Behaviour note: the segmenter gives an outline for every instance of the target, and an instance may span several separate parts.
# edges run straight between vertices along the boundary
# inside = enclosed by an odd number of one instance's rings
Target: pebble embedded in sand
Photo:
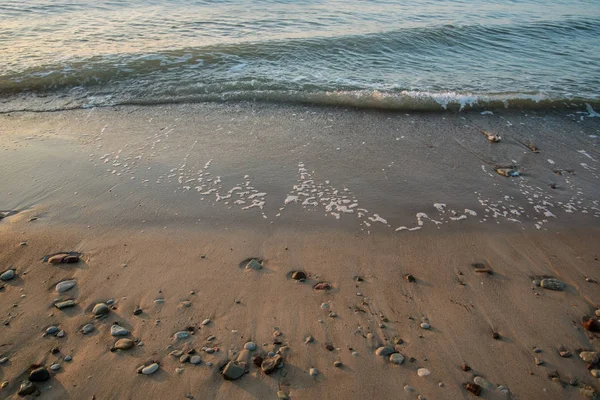
[[[191,356],[190,360],[189,360],[191,364],[192,364],[196,365],[201,363],[201,357],[197,355],[193,355],[195,356]]]
[[[314,287],[315,290],[329,290],[331,289],[331,285],[329,283],[325,282],[319,282],[321,283],[317,283]]]
[[[165,299],[163,298],[158,298],[154,300],[154,303],[157,304],[163,304],[165,303]]]
[[[50,379],[50,375],[48,371],[45,367],[38,367],[30,372],[29,377],[29,381],[34,382],[42,382],[47,380]]]
[[[179,331],[175,333],[173,337],[173,340],[187,339],[189,336],[189,332],[187,331]]]
[[[114,336],[125,336],[129,334],[129,331],[125,328],[118,325],[112,325],[111,328],[111,335]]]
[[[205,326],[211,323],[212,322],[211,319],[206,319],[204,320],[203,320],[201,324]]]
[[[76,285],[76,281],[72,280],[66,280],[68,281],[63,281],[58,283],[55,288],[56,292],[61,293],[69,290],[75,286]]]
[[[65,334],[64,330],[60,330],[56,335],[56,337],[61,338],[65,336]]]
[[[60,365],[58,364],[52,364],[50,367],[51,370],[56,372],[57,371],[60,369]]]
[[[493,385],[489,382],[483,378],[479,376],[477,376],[473,379],[474,383],[487,390],[491,390],[494,389],[494,385]]]
[[[244,346],[245,349],[250,351],[254,351],[256,348],[256,344],[252,342],[247,342]]]
[[[51,264],[58,264],[62,263],[64,259],[68,256],[68,254],[62,253],[63,254],[58,254],[48,257],[47,262]]]
[[[94,330],[94,325],[90,323],[85,325],[81,328],[81,332],[85,335],[89,334],[90,333]]]
[[[390,347],[383,346],[376,349],[376,355],[381,356],[388,356],[394,353],[395,351],[394,349]]]
[[[591,375],[596,378],[600,378],[600,369],[594,369],[590,370]]]
[[[405,384],[404,389],[405,391],[410,392],[414,392],[414,388],[410,387],[412,386],[406,385]]]
[[[309,375],[313,376],[317,376],[318,374],[318,370],[315,368],[310,368],[309,371]]]
[[[282,391],[278,391],[277,394],[277,398],[281,400],[288,400],[289,398],[289,397],[286,393]]]
[[[389,360],[392,363],[398,365],[402,364],[404,360],[404,356],[402,354],[398,353],[394,353],[390,355]]]
[[[426,330],[430,329],[430,324],[426,322],[424,322],[420,324],[420,326],[421,328]]]
[[[482,391],[482,388],[478,385],[474,383],[468,383],[466,384],[465,385],[465,389],[476,396],[480,396]]]
[[[416,278],[411,274],[406,274],[403,276],[406,281],[412,283],[416,282]]]
[[[421,377],[425,377],[431,374],[431,371],[425,368],[419,368],[417,371],[418,376]]]
[[[68,299],[60,301],[59,301],[55,303],[54,304],[55,307],[59,309],[63,309],[71,307],[73,307],[76,305],[76,301],[73,299]]]
[[[8,270],[7,270],[1,274],[0,275],[0,280],[4,281],[8,281],[13,279],[15,276],[15,271],[14,269],[10,269]]]
[[[56,334],[59,330],[56,326],[49,326],[45,331],[45,335],[52,335]]]
[[[600,361],[600,354],[599,352],[591,351],[584,351],[579,353],[579,357],[585,362],[591,364],[596,363]]]
[[[158,363],[153,363],[149,365],[141,368],[140,372],[145,375],[150,375],[156,372],[159,368],[159,367]]]
[[[306,343],[304,344],[312,343],[314,340],[313,336],[310,335],[306,337],[304,342]]]
[[[245,373],[245,368],[236,361],[229,361],[225,367],[222,372],[224,379],[229,380],[235,380],[241,378]]]
[[[181,356],[180,355],[179,362],[181,363],[185,363],[189,361],[191,357],[189,356],[191,355],[185,354]]]
[[[8,361],[8,357],[5,356],[5,357],[0,358],[0,365],[4,364]]]
[[[556,279],[552,278],[547,278],[541,280],[540,286],[543,288],[556,291],[561,291],[564,289],[565,285],[564,283]]]
[[[135,345],[134,341],[130,339],[124,338],[117,340],[117,341],[114,345],[111,351],[120,350],[128,350],[134,347]]]
[[[72,357],[69,355],[68,355],[63,359],[67,362],[68,362],[72,361]]]
[[[341,361],[337,360],[335,360],[333,365],[335,366],[333,367],[340,368],[343,366],[343,365]]]
[[[110,310],[107,304],[103,303],[98,303],[93,307],[92,312],[96,317],[97,318],[99,318],[109,313],[111,311]]]
[[[23,397],[29,395],[34,394],[37,390],[36,385],[30,381],[26,380],[21,383],[21,384],[17,393],[18,395]]]
[[[258,270],[262,269],[262,264],[256,259],[252,259],[245,265],[245,269],[248,270]]]
[[[586,320],[585,317],[582,321],[583,328],[591,332],[600,332],[600,322],[597,318],[593,317]]]
[[[595,313],[596,317],[600,318],[600,309],[596,309],[598,310],[595,310]]]
[[[291,278],[297,281],[304,281],[306,278],[307,280],[307,275],[305,272],[301,271],[293,271],[292,274]]]
[[[181,350],[174,350],[170,352],[169,355],[173,357],[181,357],[183,355],[183,351]]]

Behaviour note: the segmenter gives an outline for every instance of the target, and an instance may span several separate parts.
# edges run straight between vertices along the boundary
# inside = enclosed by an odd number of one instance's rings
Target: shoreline
[[[395,113],[292,106],[194,104],[150,107],[119,107],[47,113],[0,114],[0,212],[0,274],[14,268],[14,277],[1,284],[0,358],[8,358],[0,367],[0,398],[16,399],[33,363],[49,369],[49,379],[35,384],[43,399],[124,398],[357,399],[374,392],[382,398],[470,399],[465,383],[480,385],[482,399],[578,398],[598,392],[598,382],[579,355],[581,351],[600,351],[599,334],[585,329],[581,318],[599,313],[600,163],[600,126],[596,120],[565,112],[441,113]],[[255,356],[270,359],[269,352],[281,354],[284,366],[267,375],[254,365]],[[68,251],[81,257],[76,264],[47,264],[42,257]],[[519,177],[503,177],[493,169],[499,163],[517,164]],[[115,323],[125,329],[128,349],[116,350]],[[230,362],[243,376],[226,381],[220,371]],[[108,315],[97,320],[92,312],[96,304],[110,302]],[[537,285],[549,277],[561,281],[563,290],[551,290]],[[75,280],[74,287],[58,294],[56,284]],[[155,362],[159,368],[148,376],[136,371]],[[56,309],[56,301],[74,299],[72,308]],[[502,136],[501,143],[491,143],[481,130]],[[243,268],[249,257],[257,259],[261,269]],[[307,281],[295,282],[292,271],[304,271]],[[378,347],[388,347],[394,357],[377,355]],[[188,351],[199,364],[179,361]],[[63,337],[43,333],[54,325]],[[329,290],[315,290],[319,281],[329,283]],[[94,325],[90,334],[80,332],[88,324]],[[534,142],[541,152],[533,153],[528,144]],[[256,349],[244,349],[249,340]]]

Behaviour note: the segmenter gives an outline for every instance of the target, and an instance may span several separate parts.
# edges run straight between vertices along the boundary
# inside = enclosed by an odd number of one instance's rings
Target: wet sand
[[[61,365],[48,381],[35,384],[44,398],[264,398],[332,398],[470,398],[463,385],[478,376],[485,378],[482,398],[581,398],[580,389],[599,385],[578,355],[581,350],[599,351],[598,334],[584,330],[580,318],[593,315],[600,304],[598,240],[600,236],[598,120],[569,110],[541,114],[500,111],[493,114],[403,114],[317,108],[198,104],[177,106],[108,108],[52,113],[0,114],[1,211],[14,211],[0,221],[0,272],[15,267],[16,277],[3,283],[0,357],[9,357],[0,367],[1,398],[14,398],[31,364]],[[287,346],[282,368],[267,376],[249,359]],[[248,360],[248,373],[235,381],[224,381],[219,369],[231,359]],[[109,333],[114,322],[127,329],[136,346],[128,351],[109,351],[117,339]],[[43,256],[63,251],[81,252],[80,263],[51,265],[42,261]],[[181,364],[171,351],[196,349],[202,364]],[[535,286],[532,281],[554,276],[566,285],[560,292]],[[405,356],[400,366],[374,352],[382,344]],[[95,319],[91,312],[94,304],[111,300],[115,302],[107,318]],[[520,177],[506,178],[493,171],[497,164],[517,164]],[[137,368],[151,360],[160,362],[160,370],[148,376],[136,373]],[[60,297],[76,298],[77,306],[59,311],[52,305]],[[263,261],[261,270],[243,269],[239,263],[252,256]],[[74,279],[78,285],[63,294],[55,293],[56,283]],[[296,269],[309,273],[306,282],[297,282],[289,276]],[[501,143],[490,143],[479,128],[501,135]],[[48,326],[57,326],[66,336],[42,336]],[[190,328],[194,335],[173,342],[174,333]],[[84,336],[78,329],[93,322],[95,331]],[[332,289],[318,292],[312,285],[326,281]],[[482,263],[494,273],[475,272],[474,263]],[[257,349],[249,353],[242,351],[247,340],[256,343]],[[419,378],[417,369],[426,367],[432,374]],[[533,153],[522,142],[539,146],[541,153]],[[569,358],[559,356],[560,346],[573,353]],[[203,347],[218,348],[213,354],[202,351]]]

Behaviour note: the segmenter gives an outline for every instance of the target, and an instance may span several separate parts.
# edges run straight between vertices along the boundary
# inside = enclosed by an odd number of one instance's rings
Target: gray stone
[[[378,347],[375,353],[376,355],[381,356],[388,356],[395,352],[394,348],[382,346],[384,347]]]
[[[189,361],[190,359],[190,355],[186,354],[185,354],[181,356],[180,357],[179,359],[180,363],[185,363]]]
[[[47,336],[48,335],[52,335],[56,334],[59,330],[56,326],[51,326],[47,328],[45,332]]]
[[[5,356],[5,357],[0,358],[0,365],[4,364],[8,361],[8,357]]]
[[[305,342],[306,344],[310,343],[314,341],[314,338],[310,335],[305,338]]]
[[[92,311],[92,312],[96,317],[100,317],[105,315],[109,313],[110,311],[109,307],[104,303],[99,303],[95,305]]]
[[[60,282],[56,285],[55,289],[58,293],[62,293],[67,291],[76,286],[76,281],[72,280],[68,280]]]
[[[73,299],[66,299],[68,300],[59,301],[54,304],[56,308],[61,309],[63,309],[75,306],[76,305],[76,301]]]
[[[8,281],[13,279],[15,276],[15,270],[11,269],[10,269],[0,274],[0,280],[4,281]]]
[[[235,380],[241,378],[245,373],[245,368],[236,361],[231,361],[229,362],[228,362],[224,369],[222,373],[224,378],[227,380]]]
[[[149,375],[154,373],[159,369],[159,365],[157,363],[153,363],[141,369],[141,373],[145,375]]]
[[[60,330],[56,335],[56,337],[61,338],[65,336],[65,334],[64,330]]]
[[[187,331],[178,331],[180,332],[176,332],[173,337],[173,340],[187,339],[189,336],[189,332]]]
[[[181,350],[174,350],[170,352],[169,355],[173,357],[181,357],[183,355],[183,351]]]
[[[207,325],[211,323],[211,320],[210,319],[206,319],[202,321],[202,325]]]
[[[405,391],[410,392],[414,392],[414,388],[410,387],[412,386],[406,385],[405,384],[404,389]]]
[[[58,364],[52,364],[50,367],[51,370],[54,371],[58,371],[60,369],[60,365]]]
[[[550,290],[561,291],[564,289],[565,285],[564,283],[556,279],[552,278],[548,278],[546,279],[542,279],[540,284],[542,288],[548,289]]]
[[[112,306],[115,302],[115,300],[114,299],[111,299],[107,300],[106,304],[109,306]]]
[[[426,322],[424,322],[420,324],[420,326],[421,328],[426,330],[430,329],[430,324]]]
[[[532,284],[537,287],[539,287],[541,285],[541,281],[537,279],[536,279],[532,281]]]
[[[129,334],[129,331],[125,328],[118,325],[112,325],[111,328],[111,335],[114,336],[125,336]]]
[[[419,368],[417,371],[417,373],[419,377],[423,377],[427,376],[431,374],[431,371],[425,368]]]
[[[476,384],[482,387],[483,389],[488,390],[492,390],[496,387],[495,386],[483,378],[479,376],[476,376],[473,380],[475,384]]]
[[[193,355],[195,356],[191,356],[190,361],[190,363],[196,365],[201,363],[201,357],[197,355]]]
[[[317,376],[318,374],[318,370],[315,368],[310,368],[309,371],[309,375],[313,376]]]
[[[72,361],[72,357],[69,355],[68,355],[63,359],[67,362],[68,362]]]
[[[393,353],[392,355],[391,353],[389,360],[391,363],[399,365],[403,363],[404,359],[404,357],[402,354],[398,353]]]
[[[165,303],[165,299],[163,298],[158,298],[154,300],[154,303],[157,304],[161,304]]]
[[[90,323],[85,325],[84,325],[81,330],[81,332],[85,335],[91,333],[94,329],[94,325]]]
[[[247,342],[244,346],[245,349],[250,351],[254,351],[256,348],[256,344],[252,342]]]
[[[35,393],[37,390],[36,385],[30,381],[26,380],[21,383],[21,384],[18,391],[18,395],[23,397]]]
[[[343,365],[341,361],[336,360],[333,365],[335,366],[333,367],[340,368],[343,366]]]
[[[252,259],[246,264],[245,269],[250,270],[258,270],[262,269],[262,265],[258,260],[254,259]]]

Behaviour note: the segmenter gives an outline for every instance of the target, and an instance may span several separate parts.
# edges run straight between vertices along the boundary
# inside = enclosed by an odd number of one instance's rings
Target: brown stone
[[[585,329],[592,332],[600,332],[600,323],[597,318],[591,317],[593,318],[585,319],[583,320],[582,324]]]
[[[315,290],[329,290],[331,289],[331,285],[329,283],[325,282],[323,282],[316,284],[314,287]]]
[[[58,264],[63,263],[64,259],[70,255],[67,254],[56,254],[58,255],[54,255],[48,258],[48,263],[53,264]]]
[[[482,387],[474,383],[468,383],[465,385],[465,389],[476,396],[480,396],[482,391]]]
[[[261,370],[267,375],[272,373],[283,361],[282,357],[280,355],[276,355],[273,357],[268,357],[264,359],[261,365]]]

